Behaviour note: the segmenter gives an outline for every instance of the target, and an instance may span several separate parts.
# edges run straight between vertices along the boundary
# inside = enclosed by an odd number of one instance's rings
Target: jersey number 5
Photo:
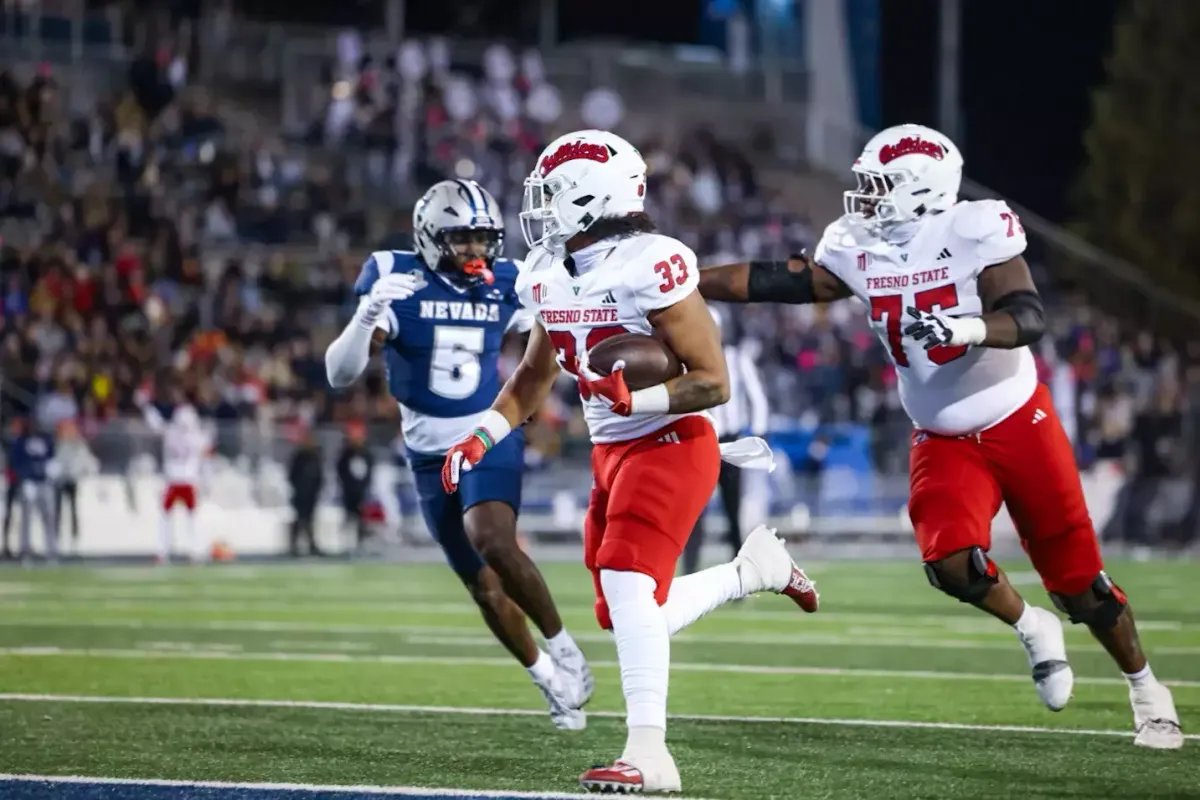
[[[910,363],[903,346],[902,319],[905,305],[904,296],[900,294],[872,296],[870,300],[871,317],[873,321],[885,323],[889,349],[895,364],[901,367],[908,367]],[[957,290],[955,284],[947,284],[915,293],[913,303],[918,310],[930,312],[952,308],[958,304]],[[943,365],[961,357],[967,352],[967,346],[951,346],[940,345],[926,351],[930,361],[937,365]]]
[[[480,385],[482,373],[480,359],[485,343],[485,333],[482,327],[438,326],[434,328],[433,351],[430,365],[429,388],[434,394],[448,399],[459,400],[471,397]]]
[[[677,286],[686,284],[688,276],[688,268],[685,260],[679,253],[671,256],[669,260],[659,261],[654,267],[655,272],[663,279],[659,286],[660,293],[667,293]]]

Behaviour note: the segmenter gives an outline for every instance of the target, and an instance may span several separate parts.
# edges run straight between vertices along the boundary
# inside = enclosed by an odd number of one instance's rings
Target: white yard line
[[[53,702],[87,704],[182,705],[190,706],[286,708],[382,713],[459,715],[466,716],[545,716],[545,709],[436,706],[309,701],[297,700],[265,700],[230,698],[191,698],[102,696],[8,693],[0,695],[0,702]],[[760,724],[816,725],[1044,734],[1132,737],[1133,731],[1063,728],[922,721],[806,717],[780,717],[725,715],[670,714],[672,720]],[[588,711],[591,717],[623,719],[626,713],[613,711]],[[1185,739],[1200,740],[1200,734],[1185,735]]]
[[[140,659],[151,660],[162,659],[342,663],[353,664],[426,664],[447,667],[464,666],[513,667],[511,658],[474,656],[466,657],[407,655],[353,655],[345,653],[237,652],[218,650],[165,651],[129,648],[0,647],[0,657],[66,657]],[[697,662],[676,662],[671,665],[674,672],[732,673],[770,675],[798,675],[936,680],[1029,682],[1029,675],[995,673],[976,673],[923,670],[897,670],[821,667],[720,664]],[[1077,677],[1075,683],[1087,685],[1127,685],[1123,678]],[[1164,680],[1165,684],[1172,687],[1200,688],[1200,681]],[[617,668],[617,661],[590,661],[592,667]]]
[[[402,635],[411,643],[423,643],[456,644],[455,639],[461,639],[463,645],[472,645],[477,638],[495,643],[476,628],[460,626],[378,625],[256,620],[192,620],[170,621],[129,619],[107,620],[44,620],[25,618],[21,619],[0,619],[0,628],[99,628],[141,630],[193,630],[261,632],[289,632],[350,635]],[[889,630],[889,637],[880,637],[876,631],[870,634],[824,633],[798,634],[730,634],[684,633],[672,640],[681,644],[709,645],[713,644],[787,646],[846,646],[872,648],[1013,650],[1016,645],[1006,628],[993,632],[991,639],[944,638],[930,639],[928,629],[901,629]],[[1151,654],[1178,655],[1200,655],[1200,646],[1156,646]],[[573,638],[581,642],[612,643],[611,635],[604,632],[573,632]],[[1080,631],[1077,638],[1091,646],[1091,639]]]
[[[177,788],[222,789],[253,791],[362,794],[388,796],[515,799],[560,800],[592,797],[588,794],[434,788],[426,788],[407,786],[327,785],[278,783],[239,783],[233,782],[111,778],[103,777],[12,774],[0,774],[0,782],[20,782],[85,785],[134,786]]]

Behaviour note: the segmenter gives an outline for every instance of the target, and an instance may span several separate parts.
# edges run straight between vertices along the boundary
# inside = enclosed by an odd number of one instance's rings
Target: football
[[[611,373],[614,362],[625,361],[624,375],[626,384],[633,391],[656,385],[682,374],[682,365],[678,358],[665,343],[650,335],[630,333],[606,338],[588,352],[588,365],[594,372],[606,376]]]

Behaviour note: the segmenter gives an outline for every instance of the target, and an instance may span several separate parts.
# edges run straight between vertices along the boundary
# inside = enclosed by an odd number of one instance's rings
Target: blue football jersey
[[[519,266],[513,260],[499,259],[492,266],[494,282],[460,287],[428,267],[414,252],[377,251],[365,262],[355,285],[355,295],[365,296],[379,277],[396,272],[416,274],[422,286],[407,300],[393,302],[378,324],[388,332],[384,353],[388,388],[401,407],[403,433],[408,447],[420,453],[443,453],[469,433],[500,391],[499,361],[503,337],[510,327],[527,328],[530,317],[521,308],[515,289]]]

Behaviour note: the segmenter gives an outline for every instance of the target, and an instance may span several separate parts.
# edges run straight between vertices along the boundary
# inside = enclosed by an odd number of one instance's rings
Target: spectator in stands
[[[55,488],[55,517],[60,543],[65,508],[70,511],[72,548],[77,552],[79,547],[80,527],[77,498],[79,484],[86,477],[99,472],[99,463],[81,435],[74,418],[59,421],[55,457],[57,466]]]
[[[294,515],[289,534],[289,553],[293,558],[301,555],[301,541],[306,539],[308,552],[312,556],[324,555],[315,542],[315,516],[323,481],[323,457],[312,427],[305,426],[298,446],[293,453],[288,471],[289,482],[291,489],[291,502]]]
[[[337,462],[337,473],[344,515],[343,528],[354,525],[356,548],[361,550],[368,535],[368,531],[363,511],[371,485],[375,460],[365,442],[366,427],[360,422],[355,421],[346,426],[346,438]]]

